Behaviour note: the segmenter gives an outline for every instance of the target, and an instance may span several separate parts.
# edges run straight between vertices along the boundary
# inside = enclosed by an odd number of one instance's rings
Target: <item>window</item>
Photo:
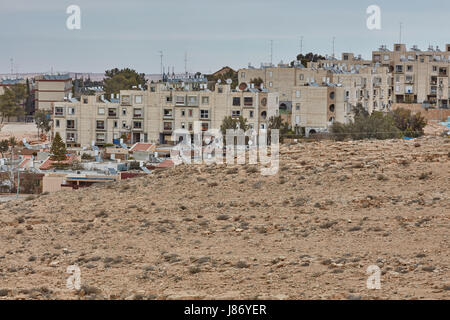
[[[273,87],[273,83],[271,82],[269,82],[269,87]]]
[[[208,96],[204,96],[203,98],[202,96],[202,104],[207,105],[209,104],[209,97]]]
[[[97,132],[96,137],[97,142],[105,142],[105,134],[103,133],[98,133]]]
[[[133,128],[136,129],[142,129],[142,122],[140,121],[134,121],[133,124]]]
[[[241,101],[240,97],[233,97],[233,106],[239,106],[241,105]]]
[[[269,77],[273,77],[273,72],[271,70],[269,73]]]
[[[83,98],[83,104],[88,104],[88,98]]]
[[[334,99],[335,97],[335,93],[333,92],[331,92],[329,96],[331,98],[329,99]]]
[[[114,121],[113,123],[113,127],[116,128],[118,128],[118,121]]]
[[[200,118],[205,119],[209,118],[209,110],[200,110]]]
[[[433,66],[432,68],[433,72],[437,72],[437,66]]]
[[[75,120],[68,120],[67,119],[66,124],[67,129],[74,129],[75,127]]]
[[[190,109],[188,111],[188,116],[191,117],[193,116],[193,111],[194,110]]]
[[[111,117],[116,117],[117,115],[117,110],[114,108],[109,108],[108,111],[108,116]]]
[[[151,88],[150,86],[150,91],[152,92],[156,92],[156,87],[152,86]]]
[[[99,108],[98,109],[98,115],[104,115],[105,113],[105,109],[101,107]]]
[[[167,131],[171,131],[172,129],[172,123],[170,122],[164,122],[164,130]]]
[[[191,106],[198,106],[198,97],[196,96],[188,96],[187,101],[188,99],[188,105]]]
[[[300,92],[298,89],[296,92],[296,97],[299,98],[300,98]]]
[[[59,128],[60,126],[60,120],[58,119],[56,120],[55,121],[55,127]]]
[[[69,142],[75,142],[76,140],[76,134],[72,132],[70,132],[66,134],[66,141]]]
[[[253,106],[253,97],[244,97],[244,106]]]
[[[172,96],[166,96],[166,101],[167,103],[172,102]]]
[[[395,68],[395,72],[400,73],[404,72],[403,71],[403,66],[401,65],[396,65]]]
[[[333,104],[331,104],[329,108],[330,113],[331,112],[334,112],[335,110],[335,105]]]
[[[122,95],[121,98],[122,105],[129,105],[131,104],[131,100],[129,95]]]
[[[75,108],[73,107],[69,107],[68,110],[68,115],[74,115],[75,113]]]
[[[223,93],[223,88],[222,87],[218,87],[218,93]]]
[[[122,129],[127,129],[127,125],[126,121],[122,121]]]
[[[253,118],[254,116],[254,112],[255,111],[251,110],[249,112],[249,118]]]
[[[207,123],[201,123],[201,130],[203,131],[207,131],[209,128],[209,124]]]
[[[188,129],[189,131],[193,131],[193,124],[192,123],[188,123]]]
[[[296,111],[299,111],[300,109],[300,104],[296,104]]]
[[[241,74],[241,78],[244,79],[245,79],[245,75],[246,77],[245,72],[242,72]]]
[[[164,109],[164,117],[172,117],[172,110],[170,109]]]
[[[60,116],[64,115],[64,108],[62,107],[55,107],[55,114],[56,116]]]
[[[240,110],[233,110],[232,113],[232,117],[239,117],[241,115]]]
[[[181,110],[181,116],[184,117],[185,117],[185,110],[183,110],[185,109]]]
[[[411,65],[407,65],[407,72],[412,72],[413,70],[413,66]]]
[[[133,117],[136,118],[141,118],[143,116],[142,109],[140,108],[134,108]]]
[[[261,104],[263,107],[267,106],[267,97],[266,99],[265,97],[261,99]]]
[[[185,105],[185,96],[176,96],[175,104],[178,105]]]
[[[185,123],[183,122],[181,122],[181,129],[185,129]]]
[[[125,116],[126,116],[127,112],[127,109],[126,108],[122,108],[122,115]]]
[[[142,95],[138,95],[136,96],[135,97],[135,104],[142,104]]]
[[[105,128],[105,122],[103,120],[100,120],[96,121],[96,128],[100,130],[104,130]]]
[[[304,79],[304,74],[300,74],[299,76],[299,80],[303,81]]]

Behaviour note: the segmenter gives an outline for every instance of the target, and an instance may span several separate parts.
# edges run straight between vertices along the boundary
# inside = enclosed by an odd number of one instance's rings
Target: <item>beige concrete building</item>
[[[450,61],[450,44],[446,45],[444,50],[430,46],[426,51],[421,51],[416,45],[408,50],[405,44],[394,44],[393,51],[388,50],[386,46],[382,46],[379,50],[372,52],[372,58],[373,62],[388,67],[393,79],[391,84],[395,103],[429,103],[441,107],[447,108],[449,104],[449,83]]]
[[[250,89],[243,91],[232,90],[228,84],[216,84],[214,92],[207,89],[199,90],[187,90],[172,87],[169,83],[149,84],[148,90],[129,90],[120,92],[118,103],[107,102],[100,95],[92,96],[82,96],[80,101],[72,99],[70,101],[55,103],[53,111],[54,133],[58,132],[68,145],[75,146],[88,146],[93,143],[99,146],[113,143],[114,139],[125,138],[127,143],[145,142],[165,144],[172,143],[172,134],[175,129],[185,129],[193,134],[195,121],[199,121],[204,132],[210,129],[220,129],[223,119],[227,116],[237,117],[242,116],[248,120],[249,125],[255,129],[265,127],[269,117],[278,114],[278,106],[279,102],[278,93],[271,93],[254,89]]]
[[[51,110],[54,103],[61,102],[70,98],[72,90],[72,80],[69,75],[43,75],[35,78],[35,86],[34,90],[35,98],[35,110]]]

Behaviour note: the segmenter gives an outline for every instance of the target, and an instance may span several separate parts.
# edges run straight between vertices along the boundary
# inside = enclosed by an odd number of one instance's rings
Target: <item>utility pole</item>
[[[301,36],[300,41],[300,54],[303,54],[303,36]]]
[[[273,64],[273,40],[270,40],[270,61],[272,67]]]
[[[333,37],[332,42],[332,57],[335,58],[335,37]]]
[[[163,69],[163,51],[159,51],[160,57],[160,67],[161,77],[162,77],[164,72]]]
[[[185,51],[185,55],[184,59],[185,65],[185,73],[186,77],[188,72],[187,71],[187,62],[188,58],[187,55],[187,51]]]

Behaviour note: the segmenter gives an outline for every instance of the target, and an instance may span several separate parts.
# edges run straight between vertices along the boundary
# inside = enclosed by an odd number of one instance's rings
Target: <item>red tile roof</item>
[[[54,161],[50,159],[50,157],[49,156],[39,168],[41,170],[48,170],[52,168],[54,163],[57,163],[57,161]],[[76,159],[76,155],[70,155],[68,159],[63,161],[61,161],[58,163],[65,164],[72,164],[75,159]]]
[[[174,166],[174,165],[173,161],[169,160],[165,160],[163,161],[156,166],[156,168],[169,168]]]
[[[144,143],[136,143],[130,150],[131,152],[138,151],[150,151],[154,146],[154,144]]]

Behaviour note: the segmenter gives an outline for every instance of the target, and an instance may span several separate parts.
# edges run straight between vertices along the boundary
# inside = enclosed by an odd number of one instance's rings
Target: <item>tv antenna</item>
[[[160,57],[160,64],[161,76],[162,76],[164,72],[163,67],[163,51],[159,51]]]
[[[273,61],[273,40],[270,40],[270,63],[272,67]]]

